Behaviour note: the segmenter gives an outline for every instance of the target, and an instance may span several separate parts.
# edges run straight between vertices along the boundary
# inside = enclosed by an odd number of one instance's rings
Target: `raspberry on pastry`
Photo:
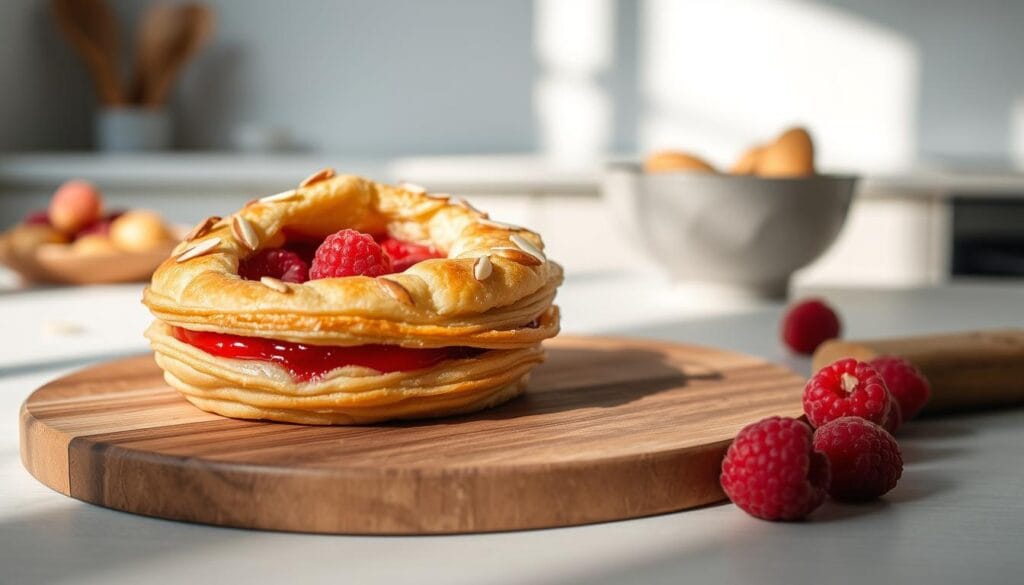
[[[374,277],[391,273],[391,259],[370,235],[350,229],[342,229],[326,238],[316,251],[310,271],[310,279],[318,279],[360,275]]]
[[[294,189],[252,201],[229,217],[209,219],[201,223],[156,271],[142,299],[156,319],[146,332],[167,382],[198,408],[226,416],[310,424],[361,424],[396,419],[427,418],[470,412],[503,403],[522,392],[533,368],[545,358],[541,343],[559,332],[559,312],[553,301],[562,277],[562,267],[545,257],[543,241],[538,234],[513,226],[506,228],[475,209],[444,196],[374,182],[360,177],[318,173]],[[416,243],[401,241],[414,235]]]
[[[385,238],[380,244],[385,253],[392,259],[392,272],[403,272],[408,268],[422,261],[430,259],[444,257],[437,250],[430,246],[425,246],[392,238]]]
[[[309,280],[309,268],[306,262],[295,252],[284,249],[267,249],[259,252],[253,256],[244,260],[239,263],[239,275],[248,280],[258,280],[266,276],[276,278],[284,282],[301,283]]]

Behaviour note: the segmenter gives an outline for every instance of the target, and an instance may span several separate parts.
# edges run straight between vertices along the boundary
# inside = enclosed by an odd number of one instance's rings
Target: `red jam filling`
[[[467,347],[454,347],[414,349],[385,345],[339,346],[310,345],[284,341],[211,332],[193,331],[178,327],[172,327],[174,338],[216,356],[237,359],[267,361],[277,363],[289,371],[295,379],[306,382],[318,379],[333,369],[346,366],[359,366],[369,368],[385,373],[423,369],[445,360],[472,357],[480,354],[487,350]]]

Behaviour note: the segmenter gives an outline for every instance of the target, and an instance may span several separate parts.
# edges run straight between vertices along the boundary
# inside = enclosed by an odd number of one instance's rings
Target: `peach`
[[[146,210],[131,210],[118,217],[110,225],[110,238],[118,248],[129,251],[144,251],[153,249],[167,244],[171,238],[169,230],[158,213]]]
[[[75,240],[72,247],[75,252],[84,255],[104,255],[118,252],[118,248],[114,244],[107,236],[94,233],[82,236]]]
[[[39,224],[21,224],[16,226],[9,231],[6,238],[6,243],[10,251],[17,256],[28,257],[34,255],[37,248],[45,244],[61,244],[67,242],[67,237],[62,233],[48,226]]]
[[[73,235],[83,228],[97,221],[101,217],[102,200],[101,195],[95,186],[85,181],[77,180],[71,180],[61,185],[54,194],[49,204],[48,215],[52,226],[68,235]]]

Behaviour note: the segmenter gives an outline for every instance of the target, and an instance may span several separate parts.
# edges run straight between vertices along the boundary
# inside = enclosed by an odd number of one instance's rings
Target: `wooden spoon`
[[[183,35],[181,14],[174,6],[166,4],[154,4],[149,7],[143,16],[137,33],[135,63],[128,91],[128,100],[136,104],[145,104],[147,88],[162,66],[165,55],[174,50],[179,38]]]
[[[118,63],[120,46],[116,20],[112,11],[104,0],[52,0],[52,11],[56,22],[66,38],[84,60],[93,78],[99,99],[106,105],[119,105],[125,101],[121,85]]]
[[[172,85],[181,69],[208,41],[214,30],[214,13],[207,7],[195,3],[181,6],[155,6],[147,15],[140,32],[138,64],[133,85],[133,92],[137,92],[138,102],[144,105],[155,106],[165,103]]]

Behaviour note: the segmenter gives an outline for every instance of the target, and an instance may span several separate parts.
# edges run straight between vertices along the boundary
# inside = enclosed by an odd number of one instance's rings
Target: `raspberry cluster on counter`
[[[740,508],[755,517],[767,520],[798,520],[804,518],[823,504],[827,496],[839,501],[865,501],[880,497],[894,488],[902,475],[903,460],[895,435],[903,421],[913,419],[928,401],[931,392],[929,383],[911,363],[897,356],[882,356],[867,362],[849,359],[838,360],[815,373],[806,384],[803,396],[804,418],[771,417],[749,425],[741,430],[726,453],[721,470],[721,485],[727,496]],[[838,334],[838,318],[833,310],[819,300],[796,305],[784,318],[783,341],[792,348],[810,352],[828,338]]]

